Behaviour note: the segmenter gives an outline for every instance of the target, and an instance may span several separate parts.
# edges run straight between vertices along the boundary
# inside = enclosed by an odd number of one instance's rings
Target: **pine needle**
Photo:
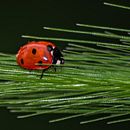
[[[130,7],[126,6],[122,6],[122,5],[115,4],[104,2],[104,5],[113,6],[111,7],[116,7],[124,9],[126,9],[130,10]]]
[[[129,29],[115,28],[111,27],[99,26],[94,25],[82,24],[78,23],[75,25],[82,27],[92,28],[97,29],[109,30],[123,32],[130,32],[130,30]]]

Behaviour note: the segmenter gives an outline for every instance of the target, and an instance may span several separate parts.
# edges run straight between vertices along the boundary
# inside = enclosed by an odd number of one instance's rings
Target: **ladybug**
[[[51,66],[53,66],[53,64],[64,64],[64,61],[62,53],[60,51],[56,46],[56,45],[50,42],[44,41],[33,41],[29,42],[20,48],[16,56],[16,58],[18,65],[22,67],[23,68],[30,70],[42,70],[42,73],[40,78],[42,78],[43,77],[43,73]],[[54,66],[54,68],[56,72],[56,68]]]

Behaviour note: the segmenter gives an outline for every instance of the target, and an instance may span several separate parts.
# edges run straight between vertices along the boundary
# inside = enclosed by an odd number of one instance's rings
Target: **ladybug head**
[[[50,51],[53,57],[53,61],[52,64],[64,64],[64,61],[63,56],[59,49],[56,47],[53,48],[52,46],[48,46],[48,51]]]

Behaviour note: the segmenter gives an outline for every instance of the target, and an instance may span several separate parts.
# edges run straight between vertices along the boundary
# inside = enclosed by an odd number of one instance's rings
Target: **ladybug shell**
[[[52,54],[48,49],[47,47],[50,46],[53,48],[55,48],[55,45],[54,44],[50,42],[41,41],[35,42],[37,41],[33,41],[31,42],[27,42],[29,43],[21,47],[16,56],[17,62],[20,66],[26,69],[34,70],[41,69],[46,69],[50,66],[44,65],[45,64],[52,64],[53,60],[53,58]],[[38,63],[41,63],[39,64],[38,66]],[[41,64],[44,64],[42,65],[40,65]]]

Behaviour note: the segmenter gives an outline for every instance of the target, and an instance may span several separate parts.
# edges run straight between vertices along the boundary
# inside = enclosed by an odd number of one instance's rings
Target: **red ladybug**
[[[23,68],[30,70],[43,70],[42,72],[41,79],[43,75],[43,72],[49,68],[52,63],[52,65],[55,64],[64,64],[64,61],[63,56],[60,51],[53,43],[45,41],[33,41],[29,42],[25,45],[20,48],[16,56],[17,61],[18,65],[19,65]],[[48,64],[50,65],[45,65]]]

